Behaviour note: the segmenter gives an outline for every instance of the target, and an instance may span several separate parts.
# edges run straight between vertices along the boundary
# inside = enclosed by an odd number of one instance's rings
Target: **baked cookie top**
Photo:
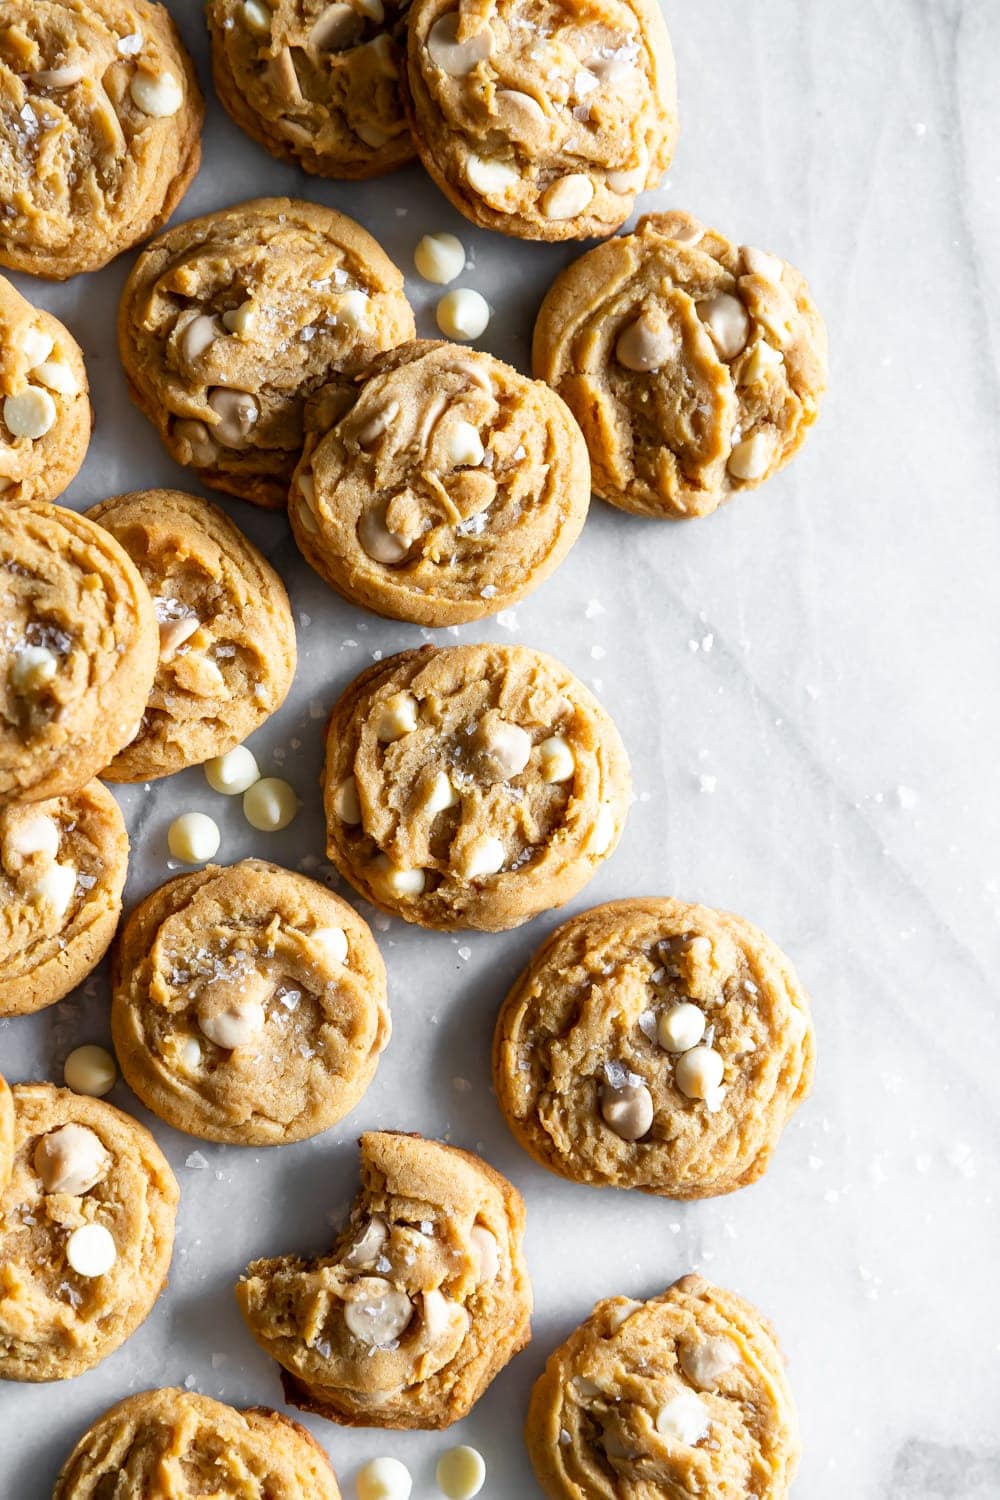
[[[41,1083],[14,1086],[15,1150],[12,1176],[0,1200],[0,1378],[31,1381],[62,1379],[82,1373],[114,1351],[146,1318],[164,1285],[171,1255],[178,1189],[169,1167],[150,1134],[138,1122],[105,1102]]]
[[[543,581],[561,562],[581,531],[591,499],[587,448],[569,409],[543,382],[530,380],[489,354],[440,342],[414,341],[380,356],[356,381],[353,403],[344,411],[339,386],[330,412],[321,392],[306,416],[307,442],[289,495],[289,515],[298,545],[309,563],[345,598],[390,617],[439,627],[476,619],[514,603]]]
[[[5,0],[0,27],[0,198],[6,212],[0,217],[0,264],[57,280],[102,266],[155,231],[173,212],[198,168],[204,108],[192,65],[165,6],[144,0]]]
[[[671,162],[678,130],[673,56],[666,27],[656,0],[470,0],[415,0],[409,15],[407,69],[408,111],[422,162],[444,193],[465,216],[481,227],[528,239],[557,240],[608,235],[628,219],[638,192],[655,186]]]
[[[235,1289],[240,1307],[255,1339],[282,1367],[286,1400],[342,1424],[394,1428],[442,1428],[466,1415],[496,1375],[530,1339],[531,1289],[523,1256],[524,1206],[519,1193],[503,1176],[473,1154],[413,1135],[377,1131],[360,1137],[362,1189],[330,1255],[313,1261],[290,1257],[254,1261]]]
[[[582,427],[590,452],[595,493],[621,509],[661,519],[707,515],[735,494],[758,486],[792,459],[816,418],[827,371],[827,332],[801,273],[778,256],[732,242],[686,213],[673,212],[641,218],[635,231],[590,250],[559,274],[542,303],[534,331],[533,371],[562,394]]]
[[[762,932],[737,916],[674,900],[651,898],[610,902],[571,919],[545,941],[503,1003],[494,1037],[494,1079],[498,1101],[516,1138],[540,1164],[569,1179],[685,1198],[713,1196],[747,1185],[763,1174],[786,1122],[810,1089],[816,1045],[807,998],[789,961]]]
[[[50,313],[34,307],[4,278],[0,276],[0,503],[25,500],[52,501],[62,493],[80,469],[90,441],[92,415],[82,351],[63,325]]]
[[[269,1408],[255,1407],[243,1411],[188,1390],[164,1388],[133,1394],[104,1413],[81,1438],[60,1471],[51,1500],[142,1500],[168,1494],[172,1500],[193,1500],[210,1495],[213,1500],[342,1500],[335,1475],[326,1453],[304,1427]]]
[[[127,918],[113,955],[112,1033],[123,1075],[145,1105],[175,1127],[206,1139],[241,1144],[277,1144],[305,1138],[326,1129],[353,1108],[368,1086],[390,1033],[384,965],[368,926],[348,904],[308,878],[256,859],[228,867],[213,866],[172,880],[150,894]]]
[[[308,171],[330,178],[362,179],[388,172],[413,158],[415,151],[400,96],[399,76],[405,46],[406,0],[272,0],[208,0],[207,15],[212,41],[213,76],[220,100],[235,122],[275,156],[295,161]]]
[[[123,816],[113,796],[96,780],[75,792],[47,801],[0,806],[0,1016],[29,1013],[63,998],[93,970],[108,949],[118,921],[127,869],[129,843]]]
[[[12,1171],[15,1145],[15,1128],[13,1098],[10,1088],[4,1078],[0,1074],[0,1195],[6,1187]]]
[[[122,293],[118,322],[119,347],[133,399],[155,425],[173,459],[194,469],[207,485],[269,507],[282,507],[303,443],[303,402],[316,388],[357,372],[378,353],[414,336],[413,315],[403,291],[403,277],[374,239],[354,221],[323,206],[284,198],[257,199],[173,227],[139,256]]]
[[[232,750],[283,704],[297,667],[295,629],[283,581],[258,550],[221,510],[205,500],[173,490],[149,490],[118,496],[94,506],[86,515],[112,534],[136,564],[153,599],[159,630],[159,665],[138,734],[114,759],[103,773],[112,781],[137,781],[164,776]]]
[[[72,511],[39,502],[0,507],[0,802],[49,798],[76,790],[94,778],[136,733],[153,681],[158,655],[158,628],[151,598],[136,567],[118,543],[102,527]]]
[[[699,1500],[785,1500],[800,1459],[797,1417],[774,1330],[748,1301],[690,1274],[647,1303],[616,1296],[598,1303],[590,1316],[551,1355],[532,1392],[525,1429],[526,1445],[539,1482],[549,1500],[618,1500],[621,1495]]]
[[[407,651],[372,666],[353,682],[334,707],[328,726],[323,780],[330,858],[363,896],[390,912],[429,928],[500,930],[512,927],[575,896],[618,842],[631,793],[627,755],[612,721],[586,688],[555,659],[528,648],[483,644]]]

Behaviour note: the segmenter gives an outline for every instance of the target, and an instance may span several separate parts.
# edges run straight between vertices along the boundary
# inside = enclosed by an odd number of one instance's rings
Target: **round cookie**
[[[762,1176],[786,1123],[811,1087],[816,1043],[807,998],[789,961],[761,931],[739,917],[669,899],[648,898],[610,902],[574,917],[547,938],[500,1008],[494,1040],[493,1067],[496,1095],[508,1124],[520,1144],[547,1169],[575,1181],[640,1189],[680,1200],[732,1192]]]
[[[0,31],[0,135],[6,146],[0,153],[0,264],[56,280],[99,268],[157,230],[171,215],[198,169],[204,108],[192,65],[165,6],[144,0],[5,0]]]
[[[402,104],[399,80],[405,46],[406,0],[356,0],[355,4],[325,0],[208,0],[207,16],[212,42],[213,75],[217,94],[233,121],[275,156],[294,161],[305,170],[328,178],[363,179],[386,173],[412,159],[416,153]]]
[[[513,927],[577,894],[618,843],[631,794],[628,761],[615,725],[586,688],[555,659],[528,648],[483,644],[440,649],[428,646],[391,657],[360,674],[335,705],[328,725],[323,783],[330,859],[365,898],[408,921],[438,929],[476,928],[495,931]]]
[[[0,507],[0,801],[46,799],[77,790],[94,777],[136,734],[153,682],[158,656],[158,629],[152,601],[139,573],[124,549],[101,527],[72,511],[39,502]]]
[[[294,1256],[252,1262],[236,1288],[237,1300],[254,1338],[282,1367],[286,1401],[344,1425],[392,1428],[443,1428],[465,1416],[494,1378],[530,1338],[531,1290],[523,1254],[524,1202],[504,1177],[474,1154],[413,1135],[377,1131],[360,1137],[362,1189],[330,1255],[310,1262]]]
[[[354,221],[323,206],[282,197],[250,201],[173,227],[140,254],[123,290],[118,317],[119,348],[133,400],[154,424],[173,459],[194,469],[204,484],[274,509],[285,505],[290,478],[303,444],[303,409],[307,397],[321,386],[349,378],[380,352],[414,336],[413,315],[403,291],[403,277],[374,239]]]
[[[82,351],[64,326],[53,315],[27,302],[7,279],[0,277],[0,503],[27,500],[52,501],[61,494],[79,471],[88,448],[93,421]]]
[[[262,555],[221,510],[202,499],[172,490],[152,490],[118,496],[94,506],[86,515],[113,535],[137,566],[152,597],[159,627],[159,665],[138,735],[114,759],[103,774],[112,781],[132,782],[160,777],[223,754],[236,747],[283,704],[296,671],[296,643],[292,613],[282,580]]]
[[[565,404],[542,382],[530,380],[489,354],[440,342],[414,341],[379,357],[356,381],[356,399],[348,409],[325,413],[321,396],[311,412],[318,430],[309,432],[289,496],[289,515],[297,543],[310,565],[346,599],[390,617],[437,627],[471,621],[513,604],[539,585],[562,561],[581,531],[590,502],[589,459],[580,430]]]
[[[10,1088],[4,1078],[0,1074],[0,1195],[10,1179],[13,1166],[15,1143],[15,1126],[13,1098]]]
[[[128,916],[113,954],[112,1034],[123,1076],[144,1104],[174,1127],[209,1140],[240,1144],[280,1144],[316,1135],[350,1112],[367,1089],[390,1034],[384,965],[369,928],[348,904],[308,878],[256,859],[228,867],[212,867],[173,879],[147,896]]]
[[[477,226],[528,239],[551,241],[604,236],[621,227],[632,211],[637,193],[656,186],[671,161],[678,130],[673,55],[657,0],[462,0],[415,0],[408,15],[407,106],[422,163],[449,200]]]
[[[0,808],[0,1017],[36,1011],[63,998],[97,966],[112,941],[120,913],[130,847],[124,819],[112,794],[96,780],[77,791],[48,801],[16,804]]]
[[[827,332],[801,273],[777,256],[733,243],[687,214],[673,212],[641,218],[634,234],[614,239],[587,252],[558,275],[541,305],[533,335],[533,369],[563,396],[581,425],[590,453],[595,492],[616,507],[649,517],[675,519],[706,515],[737,493],[756,487],[791,460],[816,418],[827,375]]]
[[[93,1367],[120,1346],[147,1317],[167,1280],[179,1193],[175,1179],[151,1135],[138,1122],[107,1103],[43,1083],[14,1086],[15,1154],[11,1179],[0,1200],[0,1379],[43,1382],[71,1377]]]
[[[800,1457],[797,1415],[774,1331],[755,1308],[734,1293],[715,1287],[698,1275],[687,1275],[647,1303],[616,1296],[598,1303],[590,1316],[551,1355],[531,1394],[524,1439],[539,1483],[549,1500],[616,1500],[625,1495],[641,1500],[668,1495],[674,1500],[786,1500]]]
[[[105,1412],[80,1439],[57,1478],[52,1500],[134,1500],[170,1495],[171,1500],[193,1500],[210,1495],[213,1500],[342,1500],[329,1457],[303,1426],[263,1406],[240,1410],[189,1390],[164,1388],[133,1394]]]

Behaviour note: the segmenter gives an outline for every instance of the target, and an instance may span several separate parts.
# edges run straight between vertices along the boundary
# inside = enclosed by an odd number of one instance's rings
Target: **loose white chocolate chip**
[[[381,1278],[366,1276],[345,1291],[344,1320],[349,1332],[362,1343],[370,1347],[386,1347],[394,1343],[405,1330],[413,1315],[413,1305],[406,1293]]]
[[[249,824],[258,831],[277,832],[288,826],[297,814],[299,804],[297,796],[291,785],[281,778],[268,777],[256,781],[243,795],[243,814]]]
[[[34,441],[46,435],[53,427],[57,418],[57,410],[52,397],[48,391],[38,386],[28,385],[25,389],[5,399],[3,409],[4,421],[13,438]]]
[[[572,778],[575,772],[575,760],[572,749],[566,739],[560,735],[547,737],[539,746],[540,769],[543,781],[549,784],[561,783]]]
[[[193,362],[221,336],[223,330],[215,316],[200,314],[187,322],[178,337],[178,348],[182,358],[189,362]]]
[[[56,656],[47,647],[28,645],[18,650],[11,667],[11,684],[15,692],[22,695],[31,695],[36,694],[55,678],[58,662]]]
[[[746,309],[739,298],[725,292],[719,292],[697,304],[697,311],[720,355],[727,361],[735,358],[746,347],[750,330],[750,320]]]
[[[88,1279],[98,1278],[111,1270],[117,1259],[117,1252],[114,1240],[107,1228],[100,1224],[88,1223],[74,1230],[67,1241],[66,1258],[71,1270]]]
[[[469,1233],[470,1251],[477,1264],[476,1280],[480,1284],[488,1284],[495,1280],[500,1268],[500,1262],[498,1242],[494,1234],[484,1226],[475,1223]]]
[[[648,1088],[642,1082],[629,1079],[619,1085],[606,1081],[600,1086],[600,1113],[606,1124],[623,1140],[633,1142],[647,1134],[653,1122],[654,1112],[652,1097]]]
[[[656,1419],[656,1430],[671,1442],[693,1447],[708,1435],[710,1428],[709,1412],[704,1402],[692,1391],[684,1390],[659,1409]]]
[[[426,883],[425,872],[419,868],[405,868],[395,865],[385,854],[378,855],[373,863],[378,875],[379,881],[394,897],[418,897],[423,893]]]
[[[433,64],[452,77],[464,77],[474,70],[478,63],[487,59],[493,54],[494,38],[488,26],[483,27],[462,42],[458,40],[459,15],[455,10],[439,18],[430,29],[425,46]]]
[[[481,294],[473,289],[461,288],[448,293],[438,302],[436,309],[436,319],[439,329],[449,338],[459,341],[469,341],[480,337],[488,325],[490,317],[489,305]]]
[[[117,1080],[117,1069],[114,1057],[104,1048],[95,1044],[85,1044],[71,1051],[64,1064],[64,1082],[72,1091],[91,1097],[102,1098],[110,1092]]]
[[[472,153],[467,159],[465,170],[467,181],[476,193],[484,197],[502,197],[521,180],[518,172],[513,166],[496,158],[484,158]]]
[[[201,623],[195,615],[161,620],[159,624],[159,660],[164,663],[170,662],[181,646],[197,632]]]
[[[345,932],[341,928],[330,926],[314,929],[310,935],[310,945],[318,951],[326,962],[339,965],[345,965],[348,957],[348,942]]]
[[[5,839],[5,850],[24,859],[37,855],[47,862],[55,859],[60,846],[60,833],[58,825],[50,816],[35,812],[14,823],[7,833]]]
[[[350,826],[354,826],[362,822],[362,814],[356,779],[350,775],[339,784],[334,795],[334,810],[339,820]]]
[[[584,212],[590,204],[594,195],[594,186],[590,177],[582,173],[574,173],[553,182],[541,197],[541,208],[545,217],[551,220],[564,220],[576,217]]]
[[[674,1076],[677,1087],[688,1099],[707,1100],[721,1085],[724,1075],[724,1063],[720,1054],[707,1045],[698,1045],[681,1055],[675,1064]]]
[[[501,840],[494,836],[485,836],[471,843],[456,871],[464,881],[490,876],[499,872],[502,868],[506,858],[505,848]]]
[[[463,1445],[447,1450],[438,1461],[436,1468],[436,1478],[439,1487],[448,1500],[472,1500],[482,1489],[486,1476],[486,1464],[478,1449]]]
[[[259,417],[259,407],[253,395],[247,392],[224,387],[217,387],[211,391],[208,397],[208,403],[219,419],[212,429],[212,435],[227,446],[238,447],[244,444],[247,436]]]
[[[358,539],[365,553],[375,561],[387,565],[394,565],[404,560],[409,550],[412,540],[390,530],[386,522],[388,501],[382,501],[365,509],[358,523]]]
[[[30,896],[34,901],[49,906],[57,921],[62,921],[72,901],[76,888],[78,873],[76,867],[68,862],[48,864],[39,874],[30,892]]]
[[[266,1018],[263,999],[273,993],[274,985],[262,975],[252,974],[246,977],[241,991],[232,981],[226,980],[207,986],[198,1005],[198,1024],[203,1034],[220,1048],[231,1050],[245,1046],[254,1041],[264,1029]]]
[[[698,1344],[687,1344],[682,1347],[679,1358],[681,1367],[692,1383],[701,1389],[714,1390],[720,1377],[740,1362],[740,1351],[730,1339],[720,1336],[706,1338]]]
[[[256,320],[256,310],[251,300],[245,300],[238,308],[225,311],[222,316],[222,322],[227,331],[243,339],[249,339],[252,335]]]
[[[170,824],[167,837],[169,851],[172,857],[184,863],[196,864],[211,860],[220,848],[221,834],[217,824],[207,815],[197,812],[189,812],[181,815]]]
[[[532,744],[530,735],[518,725],[498,717],[490,717],[480,728],[478,739],[481,750],[488,757],[492,767],[505,780],[518,775],[525,769],[531,756]]]
[[[243,20],[248,29],[258,36],[270,35],[272,21],[272,13],[268,7],[259,0],[244,0],[242,11]]]
[[[49,390],[70,399],[79,394],[81,387],[76,374],[64,361],[57,359],[45,361],[32,369],[32,376]]]
[[[744,266],[748,273],[757,275],[774,284],[780,284],[785,263],[779,257],[749,246],[742,246],[741,253]]]
[[[431,817],[459,803],[461,799],[446,772],[441,771],[436,774],[429,788],[424,804],[425,810]]]
[[[94,1131],[84,1126],[71,1122],[46,1134],[38,1141],[33,1158],[34,1167],[47,1193],[66,1193],[80,1197],[89,1191],[104,1178],[111,1164],[111,1157]]]
[[[139,69],[132,78],[129,89],[133,102],[145,115],[156,118],[167,118],[176,114],[184,102],[184,91],[178,79],[167,70],[158,74]]]
[[[388,1239],[388,1228],[385,1220],[380,1215],[373,1215],[352,1243],[342,1258],[341,1264],[350,1269],[358,1270],[370,1268],[374,1265]]]
[[[618,362],[626,368],[635,372],[646,372],[658,370],[677,355],[677,339],[665,319],[659,327],[645,310],[621,332],[616,343],[615,351]]]
[[[21,330],[16,342],[25,359],[29,371],[33,370],[48,359],[54,349],[54,341],[50,334],[43,329],[28,325]]]
[[[657,1024],[657,1041],[664,1050],[675,1053],[683,1053],[695,1047],[701,1041],[705,1031],[705,1016],[697,1006],[687,1001],[673,1005],[659,1016]]]
[[[764,477],[770,468],[773,456],[772,440],[764,433],[758,432],[734,445],[727,464],[728,471],[734,478],[745,481],[755,481]]]
[[[482,464],[485,454],[485,449],[478,431],[474,425],[464,419],[452,423],[447,433],[446,444],[447,456],[452,465],[476,467]]]
[[[358,1471],[356,1482],[358,1500],[409,1500],[412,1489],[412,1478],[406,1466],[395,1457],[377,1457],[366,1464]]]
[[[456,236],[449,233],[440,233],[432,235],[424,235],[417,244],[414,254],[414,263],[418,274],[426,280],[437,285],[445,285],[456,279],[465,268],[466,254],[463,244]]]
[[[338,322],[354,330],[361,330],[367,327],[369,314],[369,297],[363,290],[355,288],[345,291],[339,298],[336,305],[336,315]]]
[[[246,746],[241,745],[204,763],[203,770],[208,784],[214,791],[227,796],[243,794],[260,779],[260,771],[254,755]]]
[[[379,706],[374,726],[377,739],[383,743],[391,743],[416,729],[418,722],[418,704],[413,695],[406,691],[400,691],[393,694]]]

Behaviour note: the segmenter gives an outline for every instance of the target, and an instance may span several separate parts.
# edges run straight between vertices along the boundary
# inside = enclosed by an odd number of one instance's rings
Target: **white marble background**
[[[0,1385],[0,1494],[4,1500],[43,1500],[78,1433],[117,1397],[153,1384],[180,1382],[233,1402],[280,1402],[276,1372],[244,1331],[230,1288],[252,1255],[322,1248],[355,1183],[357,1132],[373,1125],[417,1129],[480,1149],[527,1194],[536,1339],[449,1436],[346,1431],[310,1418],[351,1496],[357,1464],[379,1452],[396,1453],[415,1471],[415,1500],[434,1495],[433,1460],[451,1441],[475,1442],[489,1461],[488,1497],[537,1495],[518,1437],[528,1388],[548,1352],[603,1294],[651,1295],[692,1267],[740,1290],[774,1317],[787,1350],[806,1442],[798,1500],[992,1500],[1000,1494],[1000,1292],[996,1273],[999,1049],[995,986],[1000,908],[998,399],[1000,331],[1000,7],[995,0],[668,0],[684,126],[674,171],[642,206],[683,205],[740,239],[782,252],[804,269],[830,325],[833,375],[821,422],[790,471],[711,519],[678,525],[643,523],[596,503],[584,535],[560,573],[506,619],[462,629],[461,639],[514,639],[552,650],[593,685],[618,721],[634,761],[637,798],[620,850],[571,910],[628,893],[670,893],[744,911],[788,948],[813,994],[820,1041],[818,1082],[762,1184],[720,1201],[685,1206],[561,1183],[533,1165],[506,1134],[488,1086],[492,1019],[507,985],[556,916],[506,936],[439,936],[384,923],[395,1032],[373,1087],[341,1129],[278,1153],[213,1147],[155,1125],[184,1194],[170,1288],[134,1339],[94,1371],[57,1387]],[[284,835],[255,835],[196,771],[123,797],[133,835],[132,900],[168,875],[164,830],[177,809],[202,807],[224,824],[223,859],[257,853],[298,865],[322,855],[317,786],[322,711],[373,653],[412,645],[422,634],[342,604],[300,562],[283,520],[223,500],[292,586],[302,665],[289,705],[251,742],[263,765],[292,779],[306,806]],[[472,233],[415,168],[363,187],[318,182],[270,160],[210,104],[204,168],[181,208],[183,218],[266,191],[295,192],[354,213],[407,271],[420,233],[451,228],[475,250],[465,283],[481,287],[496,311],[482,345],[526,368],[532,316],[550,276],[573,254]],[[127,400],[113,342],[114,308],[130,257],[59,288],[17,278],[23,290],[65,318],[86,348],[98,417],[94,446],[68,500],[79,507],[124,488],[189,483]],[[107,1036],[104,974],[67,1002],[31,1018],[0,1022],[0,1065],[13,1079],[58,1078],[69,1047]],[[199,0],[169,0],[208,86]],[[432,330],[430,288],[411,280],[423,331]],[[122,1084],[112,1100],[142,1114]]]

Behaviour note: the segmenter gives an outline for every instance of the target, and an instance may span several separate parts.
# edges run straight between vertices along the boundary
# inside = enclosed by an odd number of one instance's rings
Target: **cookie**
[[[10,1180],[13,1165],[15,1141],[15,1128],[13,1098],[11,1091],[5,1079],[0,1074],[0,1195]]]
[[[82,351],[64,326],[48,312],[32,306],[6,279],[0,276],[0,503],[25,500],[52,501],[60,495],[79,471],[88,448],[93,421]]]
[[[574,917],[550,936],[508,994],[497,1021],[493,1052],[494,1089],[507,1123],[520,1144],[544,1167],[573,1181],[630,1188],[680,1199],[713,1196],[743,1187],[762,1176],[788,1119],[811,1088],[816,1045],[807,997],[789,961],[761,931],[739,917],[669,899],[648,898],[610,902]]]
[[[256,1341],[282,1366],[285,1397],[291,1403],[345,1425],[393,1428],[443,1428],[465,1416],[498,1373],[530,1339],[531,1289],[523,1256],[524,1208],[520,1195],[508,1181],[476,1155],[413,1135],[376,1131],[360,1137],[362,1189],[330,1255],[311,1261],[293,1256],[253,1262],[236,1288],[238,1303]]]
[[[171,1253],[179,1193],[173,1174],[150,1134],[135,1120],[105,1102],[44,1083],[14,1086],[15,1150],[12,1176],[0,1200],[0,1380],[41,1381],[65,1379],[91,1368],[117,1349],[146,1318],[165,1284]]]
[[[440,342],[414,341],[381,356],[357,379],[354,402],[344,412],[338,399],[328,413],[321,395],[307,414],[307,442],[289,496],[289,515],[300,550],[314,569],[347,600],[397,619],[439,627],[477,619],[515,603],[542,582],[561,562],[582,530],[591,498],[587,448],[568,408],[544,383],[530,380],[489,354]]]
[[[285,506],[289,482],[303,444],[303,409],[306,398],[321,386],[347,379],[385,349],[414,336],[413,315],[403,291],[403,277],[374,239],[354,221],[323,206],[282,198],[265,197],[174,226],[140,255],[122,292],[118,322],[119,347],[133,400],[154,424],[173,459],[195,471],[204,484],[271,508]]]
[[[144,0],[5,0],[0,26],[0,264],[56,280],[99,268],[156,231],[171,215],[198,169],[204,107],[191,63],[165,6]]]
[[[47,801],[0,806],[0,1016],[30,1013],[61,999],[93,971],[111,943],[120,914],[130,846],[124,820],[115,798],[96,780],[76,792]]]
[[[539,1484],[549,1500],[617,1500],[623,1496],[708,1500],[786,1500],[800,1457],[797,1417],[774,1330],[748,1301],[690,1274],[647,1303],[616,1296],[598,1303],[590,1316],[554,1351],[532,1391],[525,1429],[526,1444]]]
[[[386,173],[414,158],[415,150],[401,100],[399,79],[405,45],[406,0],[333,0],[208,0],[207,16],[212,42],[213,75],[217,94],[234,122],[276,157],[290,160],[312,173],[329,178],[362,179]]]
[[[543,301],[534,330],[533,372],[561,393],[581,425],[590,453],[595,493],[620,509],[655,518],[681,519],[709,514],[732,496],[760,485],[790,461],[816,419],[828,369],[826,329],[801,273],[775,255],[735,244],[685,213],[673,212],[641,218],[635,233],[609,241],[584,254],[559,274]]]
[[[103,772],[112,781],[132,782],[164,776],[231,751],[282,706],[297,667],[295,632],[289,601],[281,579],[264,557],[220,509],[199,498],[172,490],[152,490],[117,496],[93,507],[86,514],[114,537],[136,564],[153,599],[159,630],[159,665],[138,734]]]
[[[492,931],[513,927],[577,894],[618,843],[631,794],[628,761],[615,726],[587,689],[555,659],[528,648],[485,644],[439,649],[428,646],[383,660],[358,676],[335,705],[328,726],[323,778],[329,857],[365,899],[408,921],[439,929],[477,928]]]
[[[480,0],[416,0],[410,7],[406,74],[408,111],[421,160],[435,182],[460,212],[478,226],[527,239],[552,241],[608,235],[625,223],[641,190],[654,187],[671,162],[678,131],[673,57],[668,33],[656,0]]]
[[[39,502],[0,507],[0,801],[47,799],[77,790],[99,773],[136,734],[155,677],[159,645],[157,622],[149,592],[128,555],[102,527],[72,511]]]
[[[258,860],[247,860],[230,867],[213,866],[173,879],[146,897],[128,916],[112,957],[112,1034],[123,1076],[144,1104],[174,1127],[209,1140],[240,1144],[279,1144],[316,1135],[350,1112],[367,1088],[390,1034],[384,965],[368,926],[348,904],[309,878]]]
[[[213,1500],[342,1500],[333,1469],[323,1449],[300,1424],[263,1406],[240,1410],[189,1390],[162,1388],[131,1395],[104,1413],[81,1438],[57,1478],[52,1500],[142,1500],[169,1495],[171,1500],[192,1500],[210,1495]]]

